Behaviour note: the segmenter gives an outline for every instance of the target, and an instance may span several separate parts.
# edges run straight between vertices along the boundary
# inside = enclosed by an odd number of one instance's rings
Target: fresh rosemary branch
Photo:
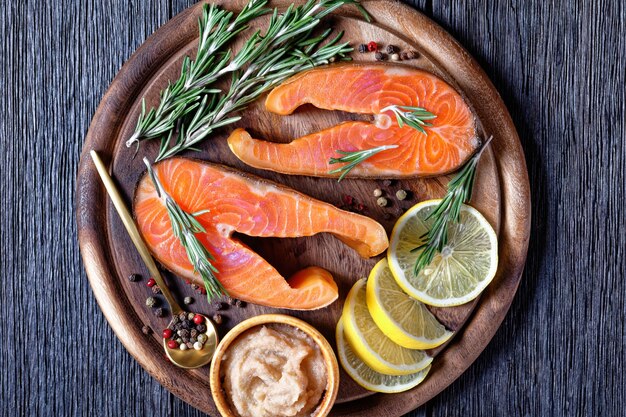
[[[329,174],[341,173],[337,181],[340,181],[357,165],[380,152],[385,150],[397,148],[399,145],[385,145],[369,149],[350,152],[339,150],[335,151],[343,156],[339,158],[330,158],[329,164],[342,163],[347,163],[344,165],[339,168],[329,171]]]
[[[182,123],[179,133],[174,142],[170,136],[162,140],[157,161],[170,157],[186,149],[191,149],[216,129],[240,120],[240,116],[229,116],[243,109],[265,92],[279,84],[295,73],[338,60],[350,59],[346,55],[353,50],[348,43],[338,43],[343,33],[339,33],[335,38],[320,46],[331,33],[330,28],[314,38],[310,35],[324,16],[346,3],[361,6],[354,0],[323,0],[318,3],[311,0],[298,8],[292,5],[281,15],[275,8],[265,35],[261,36],[258,32],[249,39],[231,61],[239,68],[233,72],[230,86],[227,93],[219,97],[215,95],[205,95],[200,105],[195,109],[195,113]]]
[[[458,223],[462,205],[471,199],[477,166],[482,154],[489,144],[493,137],[490,137],[482,146],[480,150],[466,163],[452,180],[448,184],[446,194],[434,211],[430,213],[427,219],[434,218],[435,220],[431,228],[423,235],[419,238],[426,240],[423,244],[411,250],[412,253],[421,250],[416,261],[413,272],[416,277],[422,270],[431,263],[435,255],[443,250],[447,243],[448,235],[448,227],[453,223]]]
[[[424,134],[427,134],[423,127],[426,126],[433,126],[425,120],[431,120],[437,117],[436,115],[423,108],[419,107],[392,105],[381,110],[380,112],[391,111],[395,114],[399,127],[403,127],[404,123]]]
[[[233,13],[220,9],[213,4],[204,6],[202,17],[199,20],[199,44],[195,61],[191,61],[188,56],[184,58],[180,76],[176,82],[167,86],[161,93],[160,102],[157,108],[153,108],[146,113],[145,98],[142,104],[142,110],[134,133],[126,143],[128,147],[142,140],[156,138],[169,134],[175,129],[179,120],[199,105],[203,95],[220,91],[205,88],[224,74],[234,70],[230,65],[231,50],[223,51],[224,46],[228,44],[237,34],[246,29],[249,21],[271,11],[264,7],[269,0],[251,0],[231,23]]]
[[[158,177],[152,168],[146,157],[143,160],[147,167],[149,175],[156,189],[158,196],[164,201],[170,221],[174,235],[180,242],[186,251],[188,259],[194,267],[194,270],[200,274],[203,280],[209,302],[215,297],[223,294],[227,295],[226,291],[215,275],[218,271],[211,262],[215,260],[212,255],[200,241],[196,236],[197,233],[205,233],[206,231],[195,217],[202,214],[206,211],[195,212],[190,214],[184,211],[171,197],[164,189]]]

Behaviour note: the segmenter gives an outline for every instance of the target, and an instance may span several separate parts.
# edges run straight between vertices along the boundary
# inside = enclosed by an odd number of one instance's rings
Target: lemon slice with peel
[[[377,372],[390,375],[403,375],[415,373],[423,369],[433,361],[424,351],[407,349],[395,343],[385,335],[377,326],[369,313],[366,301],[366,279],[364,278],[355,283],[349,293],[345,302],[342,317],[345,328],[345,338],[350,346],[360,359]]]
[[[386,336],[399,345],[411,349],[428,349],[436,347],[447,341],[454,334],[447,330],[433,315],[424,304],[406,294],[396,282],[389,268],[387,259],[381,259],[372,270],[368,278],[366,289],[366,300],[369,311],[374,321]]]
[[[428,200],[415,205],[399,218],[392,232],[388,254],[389,267],[397,282],[406,293],[428,305],[444,307],[464,304],[476,298],[492,280],[496,273],[498,261],[498,250],[496,233],[479,211],[468,205],[461,206],[459,222],[450,225],[448,232],[448,242],[441,253],[437,253],[432,262],[415,276],[413,271],[416,260],[421,250],[410,252],[423,243],[421,238],[433,224],[434,219],[427,219],[428,215],[434,210],[441,200]]]
[[[354,352],[350,346],[346,341],[344,335],[344,325],[341,318],[337,324],[336,333],[337,348],[339,361],[346,372],[354,381],[362,387],[370,391],[385,393],[399,393],[410,389],[420,384],[426,377],[430,369],[430,365],[416,373],[398,376],[385,375],[378,372],[367,366]]]

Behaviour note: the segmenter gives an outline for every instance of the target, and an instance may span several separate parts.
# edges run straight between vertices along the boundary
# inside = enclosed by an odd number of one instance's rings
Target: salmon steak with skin
[[[337,151],[351,152],[389,145],[398,146],[377,153],[354,167],[347,177],[398,178],[440,175],[455,171],[476,151],[480,144],[477,134],[474,115],[459,93],[444,81],[430,73],[409,67],[378,64],[337,64],[307,71],[293,77],[270,92],[264,105],[268,111],[281,115],[292,114],[300,105],[307,104],[323,109],[373,115],[373,122],[351,121],[296,139],[289,143],[276,143],[252,138],[244,129],[236,129],[228,139],[229,148],[244,163],[257,168],[291,174],[325,177],[338,177],[340,173],[328,173],[342,165],[329,163],[330,158],[342,156]],[[421,107],[434,114],[436,118],[427,121],[433,126],[424,126],[425,134],[405,124],[400,127],[393,112],[385,109],[391,105]]]
[[[167,194],[187,213],[197,213],[196,218],[206,231],[195,235],[214,257],[213,265],[218,269],[216,276],[230,296],[252,303],[272,307],[303,310],[322,308],[338,298],[338,289],[330,272],[318,267],[305,268],[286,280],[264,259],[231,234],[237,232],[251,236],[288,238],[314,235],[318,233],[331,233],[364,257],[371,257],[384,251],[388,246],[387,235],[382,226],[368,217],[341,210],[330,204],[314,199],[294,190],[222,166],[184,158],[171,158],[157,164],[153,168]],[[144,175],[137,186],[134,199],[134,213],[138,227],[147,245],[157,260],[174,273],[203,287],[202,279],[189,261],[185,250],[173,233],[171,223],[164,203],[148,175]]]

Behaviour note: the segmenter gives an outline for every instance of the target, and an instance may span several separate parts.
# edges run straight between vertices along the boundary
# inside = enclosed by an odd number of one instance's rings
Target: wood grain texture
[[[428,1],[414,3],[456,37],[483,66],[502,95],[521,136],[531,180],[534,219],[528,262],[522,285],[510,312],[491,344],[463,376],[432,401],[408,416],[485,415],[562,416],[621,416],[626,407],[624,374],[620,365],[626,362],[624,259],[626,242],[622,206],[626,200],[625,95],[626,38],[624,5],[619,2],[520,2]],[[74,208],[75,175],[82,142],[95,107],[120,66],[150,33],[193,2],[189,1],[105,2],[63,0],[49,3],[13,2],[0,10],[0,63],[3,92],[0,96],[0,148],[3,158],[0,168],[1,307],[0,341],[0,415],[7,416],[118,416],[202,416],[200,412],[169,394],[138,366],[114,336],[96,304],[77,250]]]

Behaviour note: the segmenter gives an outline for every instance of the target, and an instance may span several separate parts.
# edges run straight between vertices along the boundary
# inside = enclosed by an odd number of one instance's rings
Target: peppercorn
[[[179,344],[174,340],[169,340],[167,343],[168,348],[173,349],[174,349],[178,348]]]
[[[156,285],[151,288],[154,295],[155,294],[160,294],[161,292],[160,286]]]
[[[173,317],[170,323],[170,326],[174,326],[180,322],[180,319],[178,315],[177,315]]]
[[[191,288],[195,291],[199,288],[196,284],[191,284]]]
[[[398,200],[405,200],[407,197],[407,193],[406,191],[401,189],[396,192],[396,196]]]
[[[155,307],[158,303],[156,298],[152,297],[148,297],[146,300],[146,305],[149,307]]]
[[[189,342],[194,343],[198,340],[197,339],[193,337],[189,338],[185,341],[185,343]]]
[[[391,60],[395,61],[399,61],[400,59],[400,55],[396,53],[392,54],[391,55]]]
[[[407,53],[407,59],[415,59],[419,57],[419,55],[417,51],[410,51],[408,52]]]
[[[142,333],[146,335],[148,335],[152,332],[151,328],[147,325],[144,325],[142,328]]]
[[[400,58],[403,60],[408,60],[409,58],[409,56],[407,52],[401,52],[400,54]]]
[[[128,276],[129,281],[132,282],[136,282],[140,280],[141,278],[142,277],[138,274],[133,273]]]
[[[190,335],[190,331],[187,329],[182,329],[177,332],[177,334],[182,338],[189,337]]]
[[[382,207],[383,207],[387,206],[388,202],[386,198],[384,197],[379,197],[377,200],[377,204]]]
[[[162,308],[157,308],[155,311],[156,318],[157,317],[161,318],[164,317],[166,314],[166,310]]]
[[[204,334],[199,334],[197,338],[197,342],[198,341],[201,343],[205,343],[207,339],[207,336]]]
[[[390,186],[392,183],[392,181],[388,179],[387,179],[383,181],[383,185],[386,187]]]
[[[364,44],[360,44],[358,48],[358,52],[360,53],[364,53],[368,52],[368,45]]]
[[[220,324],[221,324],[223,320],[221,315],[219,314],[214,314],[212,318],[215,323],[219,325]]]
[[[389,54],[393,54],[398,52],[399,50],[399,48],[397,46],[389,44],[386,49],[386,52]]]
[[[195,328],[190,330],[190,335],[193,339],[194,338],[199,334],[197,330]]]
[[[192,349],[193,347],[193,343],[191,342],[186,342],[185,345],[186,345],[188,349]]]
[[[332,56],[334,57],[329,58],[329,62],[332,63],[336,61],[336,57]]]
[[[206,332],[207,328],[208,327],[204,324],[200,324],[196,326],[196,330],[201,333],[202,333]]]
[[[202,350],[203,346],[203,344],[199,342],[195,342],[193,345],[193,347],[194,349],[200,351],[198,350]]]
[[[241,300],[236,300],[235,306],[238,308],[242,308],[245,307],[245,302],[244,302]]]
[[[187,316],[185,312],[180,312],[182,313],[179,313],[178,317],[181,322],[185,320]]]
[[[149,287],[154,287],[152,286],[156,285],[156,281],[152,278],[150,278],[147,282],[146,286],[147,285]]]
[[[381,52],[376,52],[375,57],[376,60],[378,61],[382,61],[386,60],[387,56],[387,55]]]
[[[187,305],[192,304],[194,301],[195,300],[191,297],[188,296],[184,298],[184,304]]]
[[[173,331],[171,329],[167,328],[165,329],[164,329],[162,334],[164,339],[170,339],[172,337],[173,333]]]
[[[223,309],[224,308],[224,304],[223,303],[219,301],[215,301],[213,305],[215,309],[216,310],[218,311]]]
[[[182,352],[183,351],[187,350],[187,346],[184,342],[183,344],[180,344],[179,348]]]
[[[371,41],[367,44],[367,47],[368,51],[373,52],[377,50],[378,48],[377,42]]]
[[[375,189],[373,193],[374,197],[381,197],[382,195],[382,190],[377,188],[378,189]]]
[[[231,297],[227,297],[226,300],[227,304],[232,305],[236,304],[235,303],[235,300]]]

